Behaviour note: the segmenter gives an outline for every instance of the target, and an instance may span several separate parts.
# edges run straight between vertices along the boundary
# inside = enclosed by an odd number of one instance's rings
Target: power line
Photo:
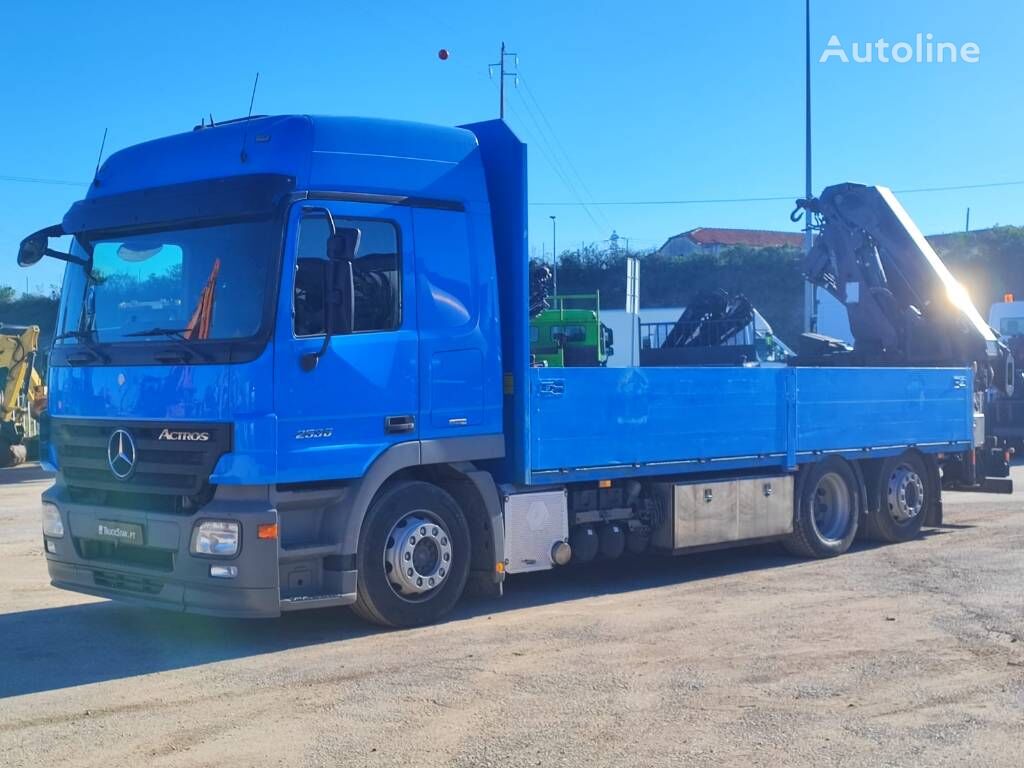
[[[526,99],[520,93],[520,99],[530,119],[536,130],[536,134],[539,138],[538,146],[548,158],[549,162],[577,201],[577,205],[582,208],[598,232],[603,234],[602,228],[595,218],[588,205],[583,199],[560,162],[554,149]]]
[[[652,206],[677,205],[720,204],[758,202],[792,201],[796,198],[792,194],[760,197],[708,198],[682,199],[644,200],[592,201],[589,206]],[[899,189],[893,190],[896,194],[910,194],[968,190],[1017,186],[1024,186],[1024,180]],[[0,175],[0,182],[23,183],[30,183],[55,186],[65,186],[88,187],[90,182],[27,176]],[[587,202],[579,201],[545,201],[529,202],[530,206],[577,207],[588,207]],[[563,172],[558,174],[567,187],[571,187]],[[549,159],[553,169],[555,164]]]
[[[31,183],[62,186],[76,186],[85,187],[89,185],[89,182],[32,177],[4,175],[0,175],[0,181],[20,183]]]
[[[644,200],[622,201],[602,201],[594,204],[606,206],[657,206],[703,204],[732,203],[758,202],[769,201],[792,201],[796,199],[793,195],[780,196],[741,198],[719,198],[676,200]],[[529,202],[530,206],[575,206],[579,203],[568,201],[553,201],[549,202]]]
[[[527,110],[531,121],[536,129],[531,131],[521,117],[520,113],[510,103],[506,105],[510,113],[518,119],[524,132],[537,137],[537,141],[532,143],[540,150],[542,156],[555,174],[577,201],[575,204],[583,207],[599,235],[603,235],[603,231],[574,187],[571,181],[549,150],[546,137],[542,133],[540,127],[524,99],[522,104]],[[490,79],[492,87],[497,88],[496,84]]]
[[[525,77],[520,74],[519,78],[522,83],[527,94],[534,104],[549,132],[556,146],[561,152],[563,158],[582,188],[585,195],[596,209],[606,225],[608,229],[613,229],[612,223],[600,206],[594,202],[594,197],[582,176],[579,172],[547,117],[539,101],[534,94]]]
[[[1024,180],[1018,181],[995,182],[985,183],[950,186],[929,187],[897,190],[892,190],[898,194],[905,194],[967,190],[974,189],[1024,185]]]
[[[721,198],[647,200],[633,200],[603,201],[592,203],[593,205],[614,206],[658,206],[681,205],[717,204],[786,201],[793,201],[797,198],[793,195],[774,195],[776,196]],[[894,193],[904,195],[908,194],[956,191],[1024,185],[1024,180],[1015,181],[995,182],[944,186],[896,189]],[[539,201],[528,203],[532,206],[574,206],[579,204],[569,201]]]

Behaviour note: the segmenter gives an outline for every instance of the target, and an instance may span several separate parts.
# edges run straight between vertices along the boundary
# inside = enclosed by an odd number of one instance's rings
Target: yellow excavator
[[[26,434],[29,417],[38,418],[46,409],[47,392],[45,384],[35,367],[40,331],[39,326],[13,326],[0,323],[0,467],[11,466],[25,462],[27,457]]]

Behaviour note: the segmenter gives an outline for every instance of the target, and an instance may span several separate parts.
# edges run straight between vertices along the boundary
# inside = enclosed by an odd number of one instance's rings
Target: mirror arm
[[[335,235],[337,231],[335,222],[332,213],[327,207],[320,206],[303,207],[303,217],[308,213],[318,212],[323,214],[327,220],[330,228],[331,236]]]
[[[332,335],[329,330],[325,333],[322,345],[318,351],[311,353],[306,353],[300,357],[300,363],[301,369],[305,372],[312,372],[317,366],[319,361],[327,351]],[[330,315],[328,310],[328,316]]]
[[[310,372],[316,368],[319,361],[327,351],[332,335],[332,301],[326,301],[324,309],[325,319],[325,332],[323,342],[319,350],[314,353],[306,353],[300,357],[300,367],[305,372]],[[321,206],[303,208],[303,214],[315,212],[322,213],[327,219],[332,237],[336,232],[336,226],[332,213],[328,208]]]
[[[87,271],[91,271],[91,259],[85,259],[72,254],[59,251],[47,247],[44,251],[44,256],[48,256],[60,260],[76,264],[84,267]]]
[[[354,305],[355,301],[354,284],[354,272],[352,260],[345,260],[343,268],[346,273],[345,294],[346,316],[345,320],[346,324],[346,332],[350,333],[354,332]]]

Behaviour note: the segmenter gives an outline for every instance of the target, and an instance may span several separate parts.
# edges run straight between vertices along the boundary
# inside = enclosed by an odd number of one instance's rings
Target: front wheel
[[[862,503],[857,478],[850,464],[840,457],[831,456],[803,468],[794,510],[793,531],[782,543],[789,552],[802,557],[821,558],[835,556],[848,550],[856,534]]]
[[[357,599],[352,610],[368,621],[389,627],[408,627],[432,623],[449,612],[461,597],[468,577],[470,562],[470,534],[464,514],[452,497],[439,487],[426,482],[411,481],[400,483],[384,491],[372,504],[363,523],[357,555],[358,580]]]

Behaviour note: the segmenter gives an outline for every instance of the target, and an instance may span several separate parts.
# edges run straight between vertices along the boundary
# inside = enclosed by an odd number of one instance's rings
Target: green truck
[[[604,367],[613,353],[613,334],[610,328],[600,322],[600,293],[588,294],[564,295],[550,297],[552,305],[530,320],[530,348],[534,366],[544,367]]]

